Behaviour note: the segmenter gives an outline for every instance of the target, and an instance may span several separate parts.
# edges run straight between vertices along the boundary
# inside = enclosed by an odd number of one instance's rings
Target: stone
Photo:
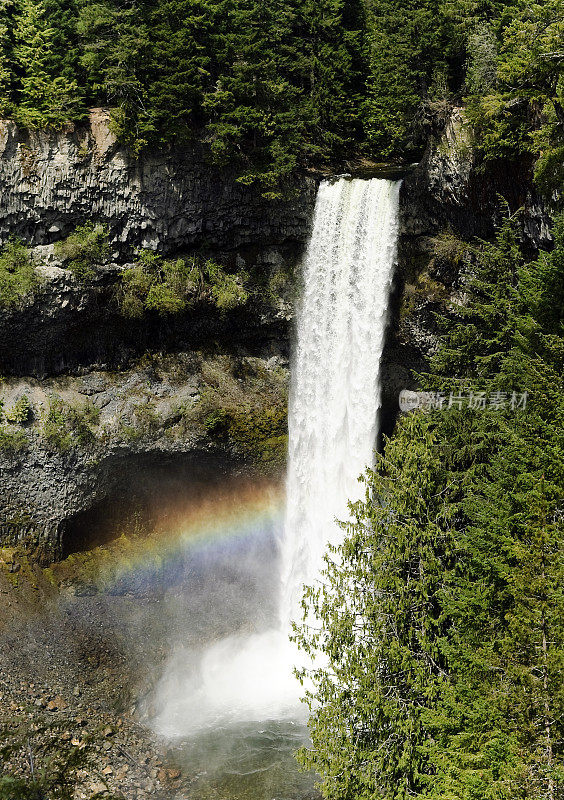
[[[48,702],[46,708],[50,711],[60,711],[66,709],[68,704],[62,696],[58,695],[55,698]]]
[[[232,170],[214,168],[199,145],[147,151],[135,159],[118,145],[110,129],[108,112],[103,109],[92,109],[88,123],[63,131],[39,131],[31,135],[11,122],[0,122],[0,179],[3,189],[0,199],[0,240],[5,241],[10,236],[19,236],[37,245],[46,245],[89,220],[108,225],[113,249],[123,256],[141,246],[168,252],[184,248],[205,246],[229,249],[266,241],[279,242],[307,238],[317,183],[313,178],[298,178],[288,201],[266,202],[257,189],[239,184]],[[23,164],[22,147],[29,156]]]
[[[63,391],[57,378],[47,378],[40,382],[14,378],[4,380],[0,389],[0,397],[9,408],[13,398],[25,390],[36,409],[48,407],[51,395],[61,393],[64,399],[79,408],[97,396],[91,392],[105,385],[103,394],[108,401],[100,410],[98,441],[70,452],[61,452],[44,441],[41,414],[27,429],[28,449],[14,457],[0,452],[0,545],[20,545],[46,561],[55,560],[88,542],[88,530],[98,515],[110,514],[109,522],[118,528],[121,519],[128,519],[130,502],[157,502],[167,472],[188,482],[221,475],[226,477],[250,463],[248,456],[227,441],[218,441],[195,419],[185,414],[194,407],[194,393],[202,381],[205,369],[221,376],[222,360],[195,358],[193,353],[180,353],[152,357],[153,368],[163,377],[157,384],[148,384],[146,359],[111,375],[101,370],[94,370],[86,375],[66,376]],[[261,393],[253,384],[252,370],[259,370],[270,395],[285,398],[287,374],[283,370],[269,371],[263,367],[264,360],[255,357],[247,359],[251,376],[241,389],[244,396],[259,402]],[[93,581],[79,575],[63,584],[60,589],[68,598],[94,596],[99,590]],[[169,386],[165,396],[157,398],[152,395],[152,386]],[[111,589],[119,594],[128,590],[127,585],[117,585]],[[137,417],[139,409],[146,410],[146,417]]]
[[[516,164],[512,171],[491,169],[484,171],[477,169],[470,128],[463,109],[454,107],[451,112],[443,129],[429,138],[426,151],[420,163],[406,175],[401,188],[401,210],[400,231],[402,237],[426,237],[449,229],[464,238],[480,237],[487,238],[493,234],[496,222],[500,222],[502,211],[499,196],[505,197],[513,211],[523,207],[522,235],[526,245],[533,249],[549,246],[550,210],[531,185],[529,163]]]

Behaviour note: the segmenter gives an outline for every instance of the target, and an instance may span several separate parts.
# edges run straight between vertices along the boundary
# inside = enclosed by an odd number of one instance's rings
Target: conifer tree
[[[347,537],[339,554],[328,557],[324,586],[307,591],[304,607],[308,615],[312,609],[317,617],[316,628],[302,627],[297,640],[308,653],[322,651],[329,665],[313,670],[314,691],[308,693],[311,713],[310,725],[313,747],[300,752],[301,764],[318,771],[322,778],[321,788],[325,797],[346,800],[377,797],[386,800],[406,800],[424,790],[426,769],[424,717],[434,705],[445,674],[439,644],[444,627],[439,600],[440,589],[450,565],[456,492],[446,481],[447,470],[436,446],[432,422],[419,414],[405,419],[399,436],[388,442],[384,456],[378,457],[376,468],[367,472],[367,498],[351,507],[354,521],[346,526]]]
[[[13,39],[12,34],[14,22],[14,0],[0,0],[0,115],[7,116],[13,112],[13,98],[14,80]]]
[[[68,51],[70,43],[62,28],[58,26],[65,17],[65,3],[54,0],[17,0],[14,36],[14,63],[18,84],[16,96],[17,102],[16,117],[22,124],[32,127],[51,125],[59,126],[68,120],[78,118],[84,114],[82,95],[77,79],[72,76],[74,66],[72,56]]]
[[[145,133],[140,124],[140,118],[146,108],[146,72],[149,50],[149,35],[147,27],[147,9],[145,3],[129,0],[81,0],[77,28],[83,47],[81,62],[99,102],[113,109],[115,132],[136,151],[148,142]]]
[[[433,95],[434,83],[441,84],[440,75],[447,75],[447,63],[445,58],[448,54],[447,40],[443,35],[444,22],[439,11],[440,6],[438,0],[402,2],[398,0],[366,0],[370,54],[370,67],[365,107],[367,140],[372,149],[382,158],[397,157],[400,153],[411,152],[419,145],[414,139],[412,122],[420,103]],[[446,84],[440,91],[444,94],[447,90]]]

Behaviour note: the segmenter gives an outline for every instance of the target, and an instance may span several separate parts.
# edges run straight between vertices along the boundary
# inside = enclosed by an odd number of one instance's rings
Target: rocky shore
[[[157,631],[158,603],[153,599],[104,597],[73,592],[68,585],[64,590],[47,580],[41,569],[5,549],[0,552],[0,594],[3,616],[0,628],[0,713],[2,762],[4,773],[27,782],[45,770],[52,776],[61,770],[75,798],[111,797],[135,800],[149,797],[161,800],[184,796],[185,781],[177,767],[167,763],[166,754],[154,736],[135,720],[135,697],[147,681],[146,673],[140,674],[136,666],[139,650],[143,650],[143,663],[156,665],[163,656],[162,645],[157,636],[128,628],[141,613],[144,620],[153,617]],[[14,800],[20,796],[14,789]]]

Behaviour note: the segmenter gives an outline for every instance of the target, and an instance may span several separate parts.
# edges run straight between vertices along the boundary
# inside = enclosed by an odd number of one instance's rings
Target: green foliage
[[[203,393],[197,412],[203,416],[203,425],[208,434],[215,439],[228,439],[241,451],[251,456],[258,461],[276,468],[284,467],[287,445],[287,405],[278,399],[265,397],[261,403],[247,402],[237,406],[212,391],[208,390]]]
[[[28,448],[29,441],[23,430],[15,430],[5,427],[0,427],[0,451],[11,456],[24,451]]]
[[[9,309],[20,306],[25,299],[32,295],[39,283],[35,268],[30,257],[29,252],[22,242],[12,238],[4,247],[0,253],[0,308]]]
[[[200,426],[212,439],[233,445],[240,452],[261,463],[267,469],[278,470],[284,467],[287,448],[287,403],[284,376],[266,373],[263,366],[243,361],[234,364],[227,359],[220,359],[219,363],[211,362],[205,363],[202,369],[204,380],[198,403],[187,412],[187,416]]]
[[[118,302],[124,315],[131,318],[140,318],[145,311],[153,311],[163,315],[180,313],[197,302],[210,302],[223,312],[244,304],[248,298],[248,294],[244,288],[245,272],[233,275],[227,273],[212,261],[207,261],[202,264],[193,259],[166,260],[149,250],[140,251],[137,262],[134,266],[124,271],[118,293]]]
[[[460,270],[464,261],[467,257],[470,249],[468,243],[462,240],[452,233],[444,232],[433,239],[433,252],[434,260],[442,266],[454,267],[455,269]]]
[[[468,59],[466,79],[466,85],[470,94],[485,94],[490,90],[494,88],[497,80],[497,54],[498,44],[493,28],[482,22],[468,38]]]
[[[227,416],[227,423],[228,434],[240,448],[252,454],[261,461],[280,468],[284,468],[288,441],[287,428],[287,407],[285,403],[279,401],[258,406],[249,405],[236,409],[231,409]]]
[[[24,425],[33,419],[33,407],[28,397],[24,394],[14,403],[10,409],[5,412],[5,418],[10,423],[20,425]]]
[[[52,397],[43,421],[43,438],[49,447],[60,452],[66,452],[76,447],[85,447],[92,444],[96,441],[96,434],[94,429],[99,424],[100,410],[91,403],[87,403],[80,407],[76,407],[65,402],[61,398]]]
[[[0,116],[7,117],[13,112],[12,103],[13,63],[13,45],[12,30],[13,10],[14,4],[13,0],[1,0],[0,5]]]
[[[496,243],[473,246],[472,277],[467,277],[468,306],[455,308],[444,322],[444,339],[422,388],[457,393],[462,387],[507,393],[528,390],[527,409],[457,409],[415,413],[400,419],[397,431],[366,476],[367,498],[352,507],[352,519],[338,555],[329,554],[324,585],[307,590],[304,624],[296,635],[307,652],[324,654],[313,674],[313,691],[309,693],[313,747],[301,752],[302,765],[319,770],[324,795],[329,798],[378,797],[387,800],[414,797],[465,800],[556,800],[562,780],[564,629],[564,466],[562,435],[564,422],[564,218],[555,223],[555,248],[528,263],[521,256],[509,220],[501,226]]]
[[[109,254],[108,233],[106,227],[99,224],[88,223],[77,227],[74,232],[65,239],[55,243],[55,254],[74,275],[81,281],[91,280],[95,275],[94,266],[105,263]]]
[[[241,305],[245,304],[249,296],[244,287],[244,283],[247,277],[246,273],[242,272],[237,275],[226,273],[223,269],[213,262],[208,261],[205,265],[201,278],[209,287],[213,304],[221,311],[231,310]]]
[[[362,128],[362,98],[366,73],[363,38],[364,12],[360,0],[292,0],[284,5],[274,0],[227,2],[223,0],[137,0],[125,3],[120,0],[2,0],[0,7],[0,84],[3,110],[30,127],[61,124],[84,117],[87,104],[111,107],[114,132],[137,154],[146,147],[199,138],[215,163],[235,163],[242,183],[258,183],[266,197],[278,197],[284,192],[284,179],[308,158],[323,162],[346,151],[360,140]]]
[[[260,183],[266,197],[279,197],[282,180],[307,159],[322,160],[342,151],[358,138],[361,127],[359,98],[363,91],[364,72],[362,36],[362,10],[352,0],[326,0],[316,3],[293,0],[285,5],[269,0],[259,3],[235,3],[228,16],[222,11],[218,29],[213,38],[213,53],[219,61],[219,72],[209,84],[203,97],[202,106],[206,118],[206,132],[214,160],[220,163],[231,161],[241,162],[242,154],[251,153],[250,163],[241,163],[244,171],[239,180],[245,184]]]
[[[113,132],[137,155],[146,148],[196,140],[203,144],[207,158],[217,164],[232,164],[235,177],[245,185],[256,184],[268,199],[284,197],[287,178],[296,170],[312,164],[324,168],[362,154],[378,158],[410,159],[420,154],[429,125],[437,127],[451,103],[467,93],[470,117],[478,132],[477,143],[485,160],[512,159],[533,152],[540,160],[536,178],[549,191],[555,188],[553,165],[560,171],[563,142],[562,77],[560,0],[525,5],[514,0],[408,0],[290,0],[283,5],[277,0],[52,0],[0,0],[0,111],[31,127],[61,125],[84,118],[88,104],[110,107]]]
[[[549,165],[558,163],[564,144],[564,113],[562,109],[563,65],[561,46],[564,30],[560,0],[548,0],[542,3],[505,5],[505,14],[500,14],[497,21],[497,38],[499,53],[497,60],[497,84],[476,84],[471,75],[467,85],[472,95],[468,98],[470,118],[477,132],[477,140],[484,160],[513,159],[524,154],[532,154],[540,159],[536,172],[539,185],[549,192],[558,187],[561,166],[551,175]]]
[[[368,37],[370,45],[370,66],[365,107],[367,141],[373,151],[383,158],[397,157],[412,153],[418,145],[414,137],[413,120],[422,101],[448,98],[447,81],[439,79],[447,70],[445,58],[448,53],[448,46],[437,0],[403,2],[399,0],[366,0],[368,19]]]
[[[85,114],[82,90],[75,78],[77,62],[77,50],[73,41],[74,13],[74,3],[67,0],[17,0],[13,6],[14,37],[12,54],[14,63],[14,105],[16,120],[28,127],[41,127],[47,125],[60,127],[70,119],[78,119]]]
[[[77,29],[82,47],[81,61],[93,91],[103,104],[114,107],[114,131],[137,151],[146,143],[139,125],[139,113],[146,101],[146,68],[149,51],[149,33],[146,21],[148,11],[147,4],[136,2],[126,4],[111,0],[84,0],[80,3]]]

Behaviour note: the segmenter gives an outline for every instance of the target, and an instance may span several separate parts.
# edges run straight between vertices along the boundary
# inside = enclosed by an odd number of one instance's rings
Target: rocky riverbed
[[[175,765],[168,764],[164,745],[136,720],[137,699],[150,688],[150,663],[155,669],[163,657],[163,642],[154,634],[159,628],[159,598],[103,595],[68,584],[63,588],[52,584],[46,573],[11,551],[3,550],[0,559],[0,593],[4,615],[0,627],[0,712],[4,774],[27,780],[43,771],[54,776],[61,767],[77,798],[110,795],[120,798],[171,798],[183,796],[184,777]]]

